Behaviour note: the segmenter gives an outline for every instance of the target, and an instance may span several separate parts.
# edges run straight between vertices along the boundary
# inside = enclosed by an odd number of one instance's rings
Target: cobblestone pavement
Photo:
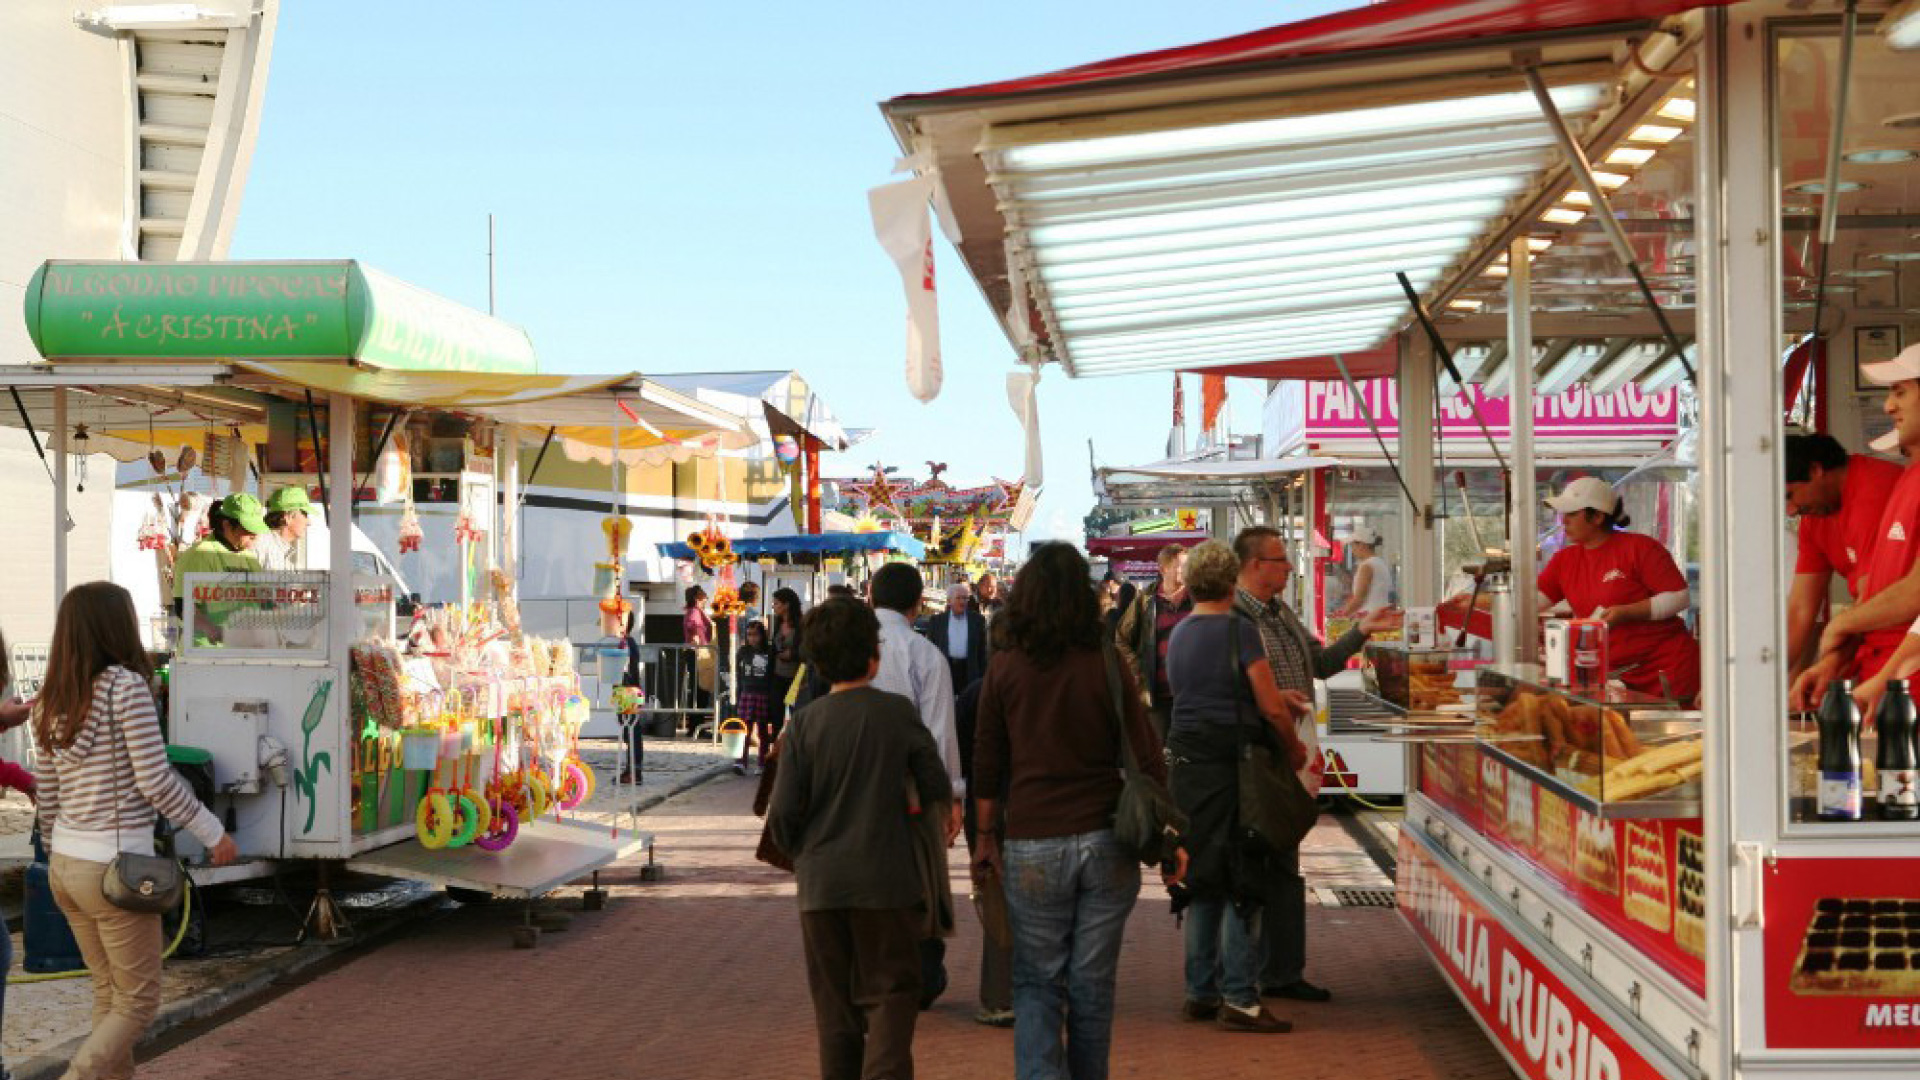
[[[250,1080],[270,1070],[341,1079],[583,1080],[651,1076],[692,1080],[815,1076],[815,1047],[789,876],[751,860],[759,823],[747,813],[753,782],[727,776],[667,802],[644,817],[657,836],[666,880],[642,883],[637,866],[620,866],[602,876],[614,896],[604,912],[577,913],[565,933],[546,933],[532,952],[507,947],[519,909],[500,905],[460,909],[420,921],[384,945],[165,1053],[141,1068],[145,1080]],[[1297,1026],[1288,1037],[1237,1037],[1179,1021],[1181,944],[1162,892],[1149,888],[1128,924],[1121,969],[1113,1076],[1475,1080],[1509,1076],[1495,1051],[1447,990],[1395,911],[1368,908],[1310,906],[1311,977],[1335,990],[1333,1003],[1281,1009]],[[979,930],[965,914],[949,952],[952,989],[922,1020],[915,1045],[922,1080],[1011,1075],[1011,1033],[973,1024]],[[1308,841],[1303,861],[1314,884],[1386,885],[1337,821],[1326,820]]]
[[[298,912],[289,911],[267,881],[224,887],[219,893],[209,944],[212,955],[168,960],[163,981],[163,1008],[208,998],[290,959],[291,941],[299,926]],[[4,1026],[0,1033],[0,1060],[13,1067],[87,1034],[91,1002],[90,981],[84,977],[17,983],[7,987]],[[594,799],[577,812],[590,820],[604,820],[619,808],[662,795],[725,763],[716,746],[703,741],[648,739],[644,784],[622,786],[611,783],[620,746],[617,740],[584,741],[581,754],[595,767],[599,782]],[[0,829],[14,828],[8,839],[17,851],[0,850],[0,894],[9,909],[15,959],[12,974],[21,975],[20,877],[27,861],[25,831],[32,821],[31,807],[22,795],[0,797]],[[421,887],[367,879],[338,892],[357,928],[370,930],[383,914],[430,901],[438,894]],[[303,874],[290,872],[284,894],[302,909],[310,892],[303,890]]]

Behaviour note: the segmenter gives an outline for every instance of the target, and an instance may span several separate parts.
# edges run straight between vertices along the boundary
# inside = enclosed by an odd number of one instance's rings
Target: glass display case
[[[1482,668],[1476,678],[1476,733],[1483,750],[1591,812],[1607,817],[1697,816],[1702,765],[1701,715],[1696,711],[1679,709],[1675,701],[1614,687],[1579,692],[1546,683],[1537,667]]]
[[[1463,712],[1470,705],[1471,687],[1460,686],[1460,672],[1473,664],[1477,651],[1471,648],[1411,648],[1403,641],[1369,641],[1365,648],[1370,678],[1369,690],[1385,703],[1402,712],[1435,712],[1457,707]]]

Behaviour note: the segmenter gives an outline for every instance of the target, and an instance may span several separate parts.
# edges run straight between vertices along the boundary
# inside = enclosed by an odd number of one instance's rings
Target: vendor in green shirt
[[[190,587],[185,577],[193,573],[258,573],[262,567],[250,549],[268,530],[261,505],[253,495],[241,492],[228,496],[208,511],[209,535],[179,553],[175,562],[176,595],[184,597]],[[195,645],[217,644],[220,628],[234,611],[254,605],[228,602],[211,602],[197,605]]]

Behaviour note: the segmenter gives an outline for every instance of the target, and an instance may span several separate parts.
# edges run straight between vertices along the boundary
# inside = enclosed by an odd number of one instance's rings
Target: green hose
[[[183,874],[185,885],[182,899],[181,918],[173,939],[163,952],[162,960],[170,958],[175,952],[184,938],[191,916],[191,898],[197,887]],[[10,985],[44,982],[75,978],[90,974],[87,968],[62,972],[9,974],[6,981]]]

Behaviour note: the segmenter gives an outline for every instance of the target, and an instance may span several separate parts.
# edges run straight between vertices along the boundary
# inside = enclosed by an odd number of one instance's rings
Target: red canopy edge
[[[1086,539],[1087,551],[1092,555],[1123,559],[1137,558],[1142,560],[1156,558],[1161,549],[1174,544],[1181,544],[1189,547],[1208,538],[1204,533],[1170,531],[1133,536],[1097,536]]]
[[[895,98],[892,103],[1011,95],[1085,87],[1134,78],[1209,73],[1240,66],[1466,42],[1482,38],[1488,41],[1575,30],[1648,25],[1693,8],[1728,5],[1738,0],[1388,0],[1379,3],[1211,41],[1125,56],[1038,75]]]
[[[1183,369],[1184,373],[1267,379],[1338,380],[1342,377],[1339,368],[1332,356],[1263,361],[1199,368]],[[1372,349],[1341,355],[1353,379],[1390,378],[1397,374],[1398,366],[1397,344],[1391,338],[1387,343]]]

